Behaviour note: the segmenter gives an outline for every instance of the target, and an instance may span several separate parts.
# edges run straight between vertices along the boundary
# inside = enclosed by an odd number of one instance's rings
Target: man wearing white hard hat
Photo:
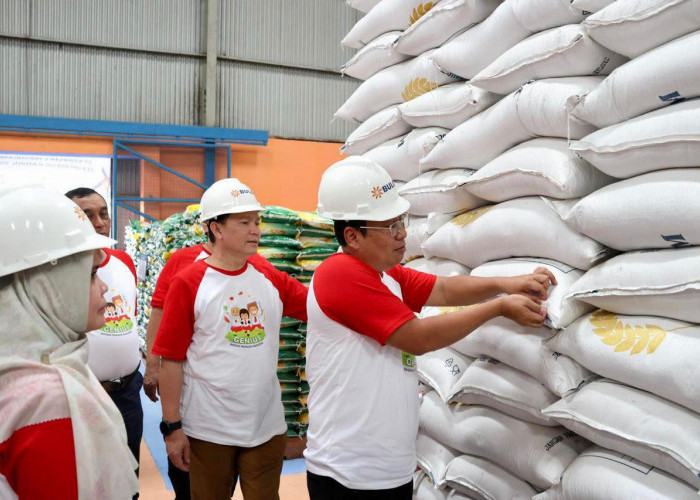
[[[136,326],[137,304],[137,284],[136,271],[132,260],[127,253],[119,249],[103,248],[105,256],[98,270],[98,277],[109,287],[103,296],[116,313],[106,318],[106,323],[96,330],[87,333],[89,353],[88,364],[121,413],[126,427],[129,446],[137,462],[140,462],[140,448],[143,431],[143,412],[140,396],[143,378],[139,370],[141,361],[140,342]],[[111,228],[111,220],[105,199],[91,188],[79,187],[64,194],[81,208],[98,234],[109,237]]]
[[[159,381],[163,418],[161,426],[170,460],[178,467],[190,472],[191,498],[196,499],[230,499],[233,476],[238,473],[243,495],[247,500],[278,499],[278,490],[286,439],[286,428],[277,371],[280,325],[283,314],[306,321],[306,288],[287,274],[277,270],[257,253],[261,207],[251,189],[236,179],[225,179],[215,183],[204,193],[201,203],[201,218],[207,228],[211,246],[211,256],[193,263],[178,273],[171,282],[165,301],[162,318],[152,353],[162,358]],[[244,314],[253,304],[258,312],[254,320]]]
[[[139,490],[135,474],[136,462],[129,449],[123,421],[117,409],[87,365],[86,331],[98,329],[105,323],[104,313],[106,305],[103,295],[107,288],[96,274],[104,255],[101,248],[112,246],[115,241],[96,233],[88,218],[78,206],[60,193],[46,188],[27,186],[0,189],[0,230],[4,237],[0,254],[0,319],[3,325],[0,339],[0,498],[40,499],[129,498]]]
[[[308,293],[307,375],[310,386],[308,443],[305,453],[307,464],[307,482],[311,500],[359,499],[408,500],[412,498],[412,475],[416,466],[415,443],[418,426],[418,392],[414,356],[451,345],[488,320],[502,315],[523,325],[541,327],[547,313],[539,303],[546,298],[548,286],[556,283],[551,273],[538,267],[533,274],[508,278],[438,277],[399,266],[405,251],[405,217],[410,203],[399,196],[390,176],[379,166],[362,157],[349,157],[329,167],[322,176],[319,188],[318,214],[334,220],[335,234],[344,251],[327,259],[316,270]],[[423,306],[475,305],[467,310],[419,320],[415,315]],[[505,295],[483,302],[501,293]]]

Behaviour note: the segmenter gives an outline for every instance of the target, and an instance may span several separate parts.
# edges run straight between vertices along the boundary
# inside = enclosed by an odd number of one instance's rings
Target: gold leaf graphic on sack
[[[494,205],[490,205],[492,206],[488,206],[475,209],[462,214],[454,218],[450,222],[453,224],[464,227],[469,224],[473,222],[480,217],[486,213],[494,207]]]
[[[409,101],[438,87],[438,83],[429,81],[425,78],[418,77],[411,80],[410,81],[402,93],[402,97],[405,102]]]
[[[431,10],[435,3],[433,2],[428,2],[421,4],[414,8],[410,17],[410,25],[412,25],[430,10]]]
[[[643,326],[639,325],[626,325],[619,321],[616,315],[607,311],[599,310],[591,314],[588,321],[594,326],[593,332],[601,338],[601,341],[607,345],[615,346],[615,352],[624,352],[629,351],[629,355],[635,355],[641,353],[646,349],[646,354],[653,354],[665,338],[667,332],[657,325],[647,324]]]

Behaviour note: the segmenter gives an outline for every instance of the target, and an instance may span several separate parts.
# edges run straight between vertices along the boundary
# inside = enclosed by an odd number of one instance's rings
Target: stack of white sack
[[[414,473],[413,484],[413,500],[466,500],[474,497],[463,494],[458,490],[448,487],[436,488],[430,476],[421,470]]]
[[[562,26],[579,23],[587,16],[579,10],[572,9],[569,0],[505,0],[487,19],[447,42],[431,56],[442,71],[454,74],[466,79],[474,78],[478,73],[515,45],[538,32]]]
[[[601,82],[603,77],[586,76],[582,77],[554,78],[528,83],[518,90],[508,95],[487,109],[469,119],[449,132],[420,163],[425,170],[458,167],[478,169],[509,149],[523,142],[539,137],[550,137],[579,139],[595,131],[596,127],[582,121],[570,118],[566,102],[594,90]]]
[[[379,111],[394,104],[398,104],[408,101],[447,83],[454,83],[458,78],[440,72],[434,62],[429,57],[430,51],[419,56],[380,70],[362,83],[338,110],[334,116],[347,121],[360,123]]]
[[[545,426],[519,420],[487,406],[456,404],[446,405],[433,390],[422,397],[419,418],[421,432],[451,450],[483,459],[492,465],[492,470],[504,471],[502,483],[515,478],[519,479],[515,486],[523,490],[528,483],[539,489],[545,489],[555,485],[566,467],[591,443],[560,426]],[[435,478],[438,484],[447,483],[448,464],[443,477]]]
[[[416,128],[407,134],[387,141],[363,153],[362,156],[369,159],[384,168],[394,180],[409,181],[417,177],[420,173],[419,161],[440,141],[449,130],[438,127],[428,127],[426,128]]]
[[[422,247],[427,238],[431,235],[441,226],[453,218],[454,214],[445,214],[438,212],[432,212],[425,216],[410,215],[408,218],[408,224],[406,228],[405,249],[403,262],[408,263],[417,259],[424,259],[425,265],[432,269],[429,271],[422,269],[416,269],[438,275],[446,275],[438,269],[443,267],[440,262],[449,262],[453,265],[445,267],[445,271],[449,270],[448,274],[468,274],[468,269],[461,264],[445,259],[430,259],[429,263],[423,256],[423,252]]]

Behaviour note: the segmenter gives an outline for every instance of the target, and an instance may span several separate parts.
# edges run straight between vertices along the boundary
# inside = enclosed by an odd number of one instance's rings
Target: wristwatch
[[[160,430],[164,437],[169,435],[175,431],[182,428],[182,423],[180,420],[175,422],[165,421],[167,420],[162,420],[159,426]]]

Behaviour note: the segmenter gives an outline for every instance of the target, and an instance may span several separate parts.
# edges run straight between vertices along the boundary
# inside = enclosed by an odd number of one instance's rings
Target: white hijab
[[[4,331],[0,336],[0,379],[13,376],[12,371],[39,375],[59,372],[67,398],[75,445],[79,498],[88,500],[130,498],[138,491],[138,481],[134,472],[137,464],[127,445],[125,426],[118,410],[87,366],[87,343],[84,333],[87,327],[90,286],[90,272],[93,260],[93,250],[66,257],[56,261],[0,278],[0,323]],[[24,407],[14,411],[26,414],[0,420],[0,435],[8,436],[15,430],[6,428],[16,422],[26,422],[37,409]]]

